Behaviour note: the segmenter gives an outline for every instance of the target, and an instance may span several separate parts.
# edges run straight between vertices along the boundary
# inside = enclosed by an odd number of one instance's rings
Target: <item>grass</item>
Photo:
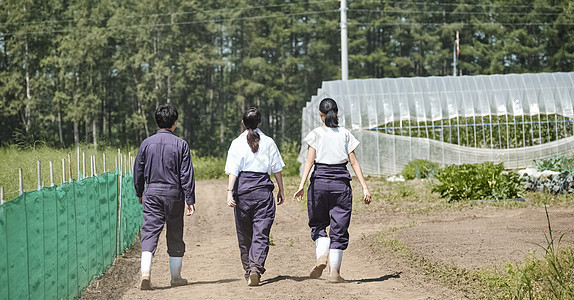
[[[37,161],[41,161],[41,181],[44,186],[50,186],[49,162],[52,161],[54,183],[60,186],[63,176],[62,159],[65,159],[65,177],[66,181],[70,179],[68,156],[70,154],[71,170],[71,179],[78,180],[80,176],[77,171],[78,156],[76,148],[60,149],[52,148],[38,144],[38,146],[27,147],[23,149],[16,146],[0,147],[0,165],[4,171],[0,175],[0,187],[4,187],[4,200],[11,200],[19,195],[19,179],[18,168],[23,170],[23,188],[25,192],[38,189],[37,168]],[[87,177],[90,173],[90,156],[94,155],[96,159],[96,169],[98,174],[105,172],[112,172],[116,169],[117,148],[105,148],[99,147],[97,151],[90,144],[80,146],[80,173]],[[211,157],[200,157],[191,152],[196,180],[219,179],[228,178],[224,171],[225,165],[225,158]],[[298,176],[300,165],[297,161],[298,149],[295,144],[286,143],[282,148],[281,154],[286,165],[282,173],[284,177]],[[121,150],[122,154],[128,156],[129,152],[133,158],[137,153],[137,148]],[[82,154],[85,153],[86,161],[85,172],[83,171]],[[106,170],[103,169],[103,153],[106,153]],[[130,170],[133,168],[130,164],[126,169]],[[290,198],[293,195],[285,195]]]
[[[24,150],[19,149],[14,146],[0,148],[0,161],[3,171],[0,175],[0,186],[4,187],[4,200],[13,199],[19,194],[19,173],[18,169],[22,168],[23,174],[23,185],[24,191],[36,190],[38,186],[37,165],[37,161],[41,161],[41,180],[44,186],[50,186],[49,162],[52,162],[54,183],[60,186],[63,176],[62,159],[65,159],[65,167],[64,172],[67,180],[69,180],[69,173],[68,155],[70,155],[71,169],[71,178],[77,181],[79,176],[77,169],[78,158],[76,149],[56,149],[42,146],[29,148]],[[97,151],[91,146],[84,145],[80,147],[80,172],[85,176],[90,174],[90,156],[94,155],[96,159],[96,169],[98,173],[109,172],[113,172],[115,169],[118,150],[114,148],[100,149]],[[130,152],[133,157],[138,149],[127,149],[121,152],[126,155]],[[83,168],[82,157],[82,153],[85,153],[86,161],[85,169]],[[106,153],[106,170],[103,169],[103,154]]]

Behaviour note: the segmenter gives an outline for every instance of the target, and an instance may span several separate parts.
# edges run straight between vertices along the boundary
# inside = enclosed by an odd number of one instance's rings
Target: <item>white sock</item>
[[[344,250],[338,249],[330,249],[329,254],[329,258],[330,270],[336,270],[340,271],[342,261],[343,251]]]
[[[141,263],[141,272],[142,276],[150,276],[151,270],[152,259],[153,255],[152,252],[147,251],[143,251],[145,252],[142,252]]]
[[[328,237],[320,237],[315,240],[316,246],[316,255],[317,259],[322,256],[325,256],[329,254],[330,240],[330,238]]]
[[[169,258],[170,266],[170,271],[172,279],[181,279],[182,261],[183,257],[171,257]]]

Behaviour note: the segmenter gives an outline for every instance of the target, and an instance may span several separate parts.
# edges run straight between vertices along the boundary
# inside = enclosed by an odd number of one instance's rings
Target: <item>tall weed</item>
[[[574,299],[574,250],[573,246],[559,247],[564,234],[557,238],[553,234],[549,216],[545,205],[548,228],[548,235],[545,234],[546,240],[546,246],[539,245],[544,251],[544,255],[543,259],[536,259],[533,252],[522,266],[506,265],[508,291],[505,295],[509,298],[518,299]]]

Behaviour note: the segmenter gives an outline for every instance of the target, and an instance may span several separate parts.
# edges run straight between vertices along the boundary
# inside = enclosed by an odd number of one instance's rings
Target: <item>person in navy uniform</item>
[[[134,165],[134,183],[137,197],[143,206],[143,222],[141,230],[141,248],[142,252],[140,289],[145,290],[152,289],[150,277],[152,258],[157,248],[158,239],[165,223],[166,225],[167,251],[170,257],[169,259],[172,287],[185,285],[189,282],[181,277],[182,261],[185,250],[185,244],[183,240],[183,217],[185,204],[187,204],[187,215],[191,216],[195,211],[195,189],[194,172],[189,147],[187,142],[173,134],[177,125],[178,113],[177,109],[169,103],[158,107],[155,112],[155,118],[159,129],[156,134],[144,140],[140,146]]]
[[[243,125],[247,128],[240,136],[233,141],[229,149],[225,167],[225,171],[229,176],[227,192],[227,205],[234,208],[236,228],[242,266],[245,271],[245,278],[249,286],[258,286],[262,275],[265,271],[265,263],[269,249],[269,237],[276,210],[273,193],[274,185],[269,176],[273,172],[279,189],[277,196],[277,206],[284,202],[284,192],[281,172],[284,164],[278,149],[273,139],[265,135],[258,127],[261,123],[261,113],[255,108],[251,107],[246,109],[243,115]]]
[[[356,158],[354,151],[360,142],[346,129],[338,126],[338,108],[336,103],[331,97],[322,100],[319,106],[320,116],[324,125],[313,130],[303,139],[308,145],[308,154],[298,191],[294,195],[294,199],[302,199],[304,192],[304,185],[313,165],[315,169],[311,175],[307,196],[308,217],[311,230],[311,237],[316,245],[316,265],[311,269],[310,278],[320,278],[328,262],[330,267],[329,281],[335,283],[344,281],[340,274],[343,250],[347,248],[349,240],[348,229],[350,222],[352,207],[352,192],[350,184],[351,178],[346,166],[349,161],[363,188],[365,205],[371,202],[371,196],[367,186],[360,166]],[[326,232],[326,226],[330,226],[328,236]]]

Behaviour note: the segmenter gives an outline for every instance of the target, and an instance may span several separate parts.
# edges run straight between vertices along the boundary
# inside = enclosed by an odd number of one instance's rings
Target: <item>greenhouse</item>
[[[529,167],[535,159],[552,156],[570,154],[574,147],[574,73],[553,73],[434,77],[363,79],[323,82],[322,86],[302,110],[302,139],[315,127],[322,125],[318,108],[320,101],[327,97],[335,99],[338,103],[340,125],[350,130],[361,142],[356,153],[365,174],[374,175],[397,175],[409,161],[423,159],[438,163],[442,166],[453,164],[476,163],[488,161],[501,162],[509,169]],[[304,162],[307,154],[307,145],[303,143],[298,161]]]

